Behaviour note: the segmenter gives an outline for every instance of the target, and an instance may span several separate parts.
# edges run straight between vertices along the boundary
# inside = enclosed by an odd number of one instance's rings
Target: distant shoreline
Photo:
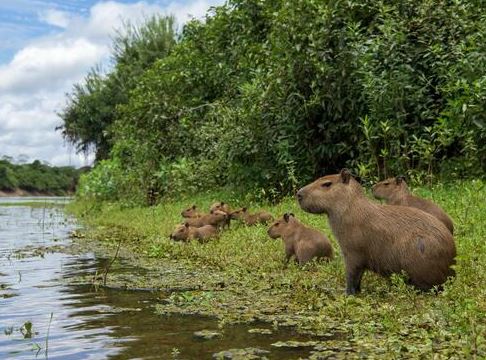
[[[32,191],[28,191],[21,189],[17,189],[13,191],[8,191],[0,190],[0,198],[17,197],[35,197],[56,196],[71,196],[74,194],[71,192],[67,192],[63,194],[59,194],[54,192],[46,192]]]

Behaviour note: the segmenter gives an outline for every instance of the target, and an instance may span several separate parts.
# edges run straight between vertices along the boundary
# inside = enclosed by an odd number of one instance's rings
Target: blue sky
[[[0,0],[0,157],[5,155],[17,158],[22,154],[31,161],[38,159],[57,165],[69,165],[80,166],[90,163],[92,157],[77,154],[54,129],[61,121],[56,115],[65,103],[65,95],[72,88],[73,84],[80,81],[91,67],[108,62],[110,55],[110,39],[123,22],[127,20],[138,24],[145,18],[154,14],[173,14],[182,25],[190,17],[202,18],[210,6],[222,4],[224,0],[114,0],[110,1],[90,0]]]

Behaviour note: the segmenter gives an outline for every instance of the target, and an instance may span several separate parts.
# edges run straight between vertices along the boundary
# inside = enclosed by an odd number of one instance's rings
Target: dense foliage
[[[55,167],[44,164],[37,160],[29,164],[14,164],[4,159],[0,161],[0,191],[13,192],[17,190],[21,190],[29,192],[58,195],[62,195],[74,192],[80,175],[81,171],[69,166],[61,167]]]
[[[191,193],[201,189],[230,185],[248,190],[258,188],[268,196],[285,193],[316,176],[347,166],[366,179],[381,178],[390,174],[404,173],[417,180],[485,175],[486,168],[486,10],[483,1],[411,0],[318,1],[314,0],[231,0],[226,5],[214,8],[204,21],[190,21],[184,28],[177,44],[171,42],[145,64],[144,70],[126,78],[132,80],[123,100],[108,103],[101,90],[80,94],[75,90],[64,113],[64,130],[73,141],[83,144],[87,139],[105,159],[105,148],[98,145],[97,135],[106,134],[110,144],[110,159],[98,165],[117,187],[104,194],[152,202],[155,194]],[[121,56],[113,70],[106,76],[97,78],[102,89],[122,73]],[[92,138],[69,133],[70,126],[95,130]],[[84,182],[98,194],[97,178],[86,178]],[[106,106],[84,106],[84,101],[102,101]],[[69,111],[86,113],[87,117],[68,117]],[[166,26],[159,36],[174,39]],[[129,45],[117,53],[132,54]],[[107,111],[110,115],[110,121],[100,120]]]

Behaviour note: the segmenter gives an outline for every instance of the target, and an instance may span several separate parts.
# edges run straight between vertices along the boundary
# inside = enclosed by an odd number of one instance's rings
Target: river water
[[[129,291],[95,288],[90,283],[80,284],[69,279],[103,272],[108,259],[99,259],[92,253],[74,255],[61,251],[62,247],[70,244],[69,234],[78,227],[74,219],[67,217],[63,211],[62,204],[70,200],[65,198],[12,198],[0,199],[0,359],[211,359],[214,353],[233,348],[257,347],[270,352],[264,355],[270,359],[293,359],[304,358],[308,353],[298,350],[286,350],[271,347],[271,343],[294,339],[297,335],[291,330],[278,332],[271,335],[250,334],[248,325],[225,327],[223,338],[203,341],[194,338],[194,332],[204,329],[217,329],[217,320],[191,316],[162,316],[154,314],[154,306],[160,299],[161,294],[145,291]],[[61,207],[31,206],[33,200],[42,203],[57,202]],[[136,268],[127,267],[123,270],[137,272]]]

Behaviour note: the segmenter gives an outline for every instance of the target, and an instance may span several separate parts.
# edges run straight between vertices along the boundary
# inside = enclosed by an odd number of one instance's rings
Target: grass
[[[344,296],[345,281],[343,260],[325,217],[304,213],[290,196],[277,205],[247,203],[230,193],[214,193],[202,194],[190,199],[167,202],[151,208],[124,208],[118,204],[95,204],[77,201],[69,209],[90,226],[91,237],[114,247],[121,237],[126,251],[139,254],[150,260],[164,275],[157,279],[134,279],[164,287],[187,284],[197,285],[191,290],[173,294],[157,308],[160,313],[195,313],[217,316],[222,326],[235,321],[268,321],[277,326],[296,325],[297,330],[331,338],[328,348],[317,349],[314,354],[315,358],[324,358],[338,350],[351,356],[390,358],[398,357],[449,358],[486,358],[486,183],[479,181],[464,181],[414,189],[415,194],[430,198],[439,204],[454,219],[457,253],[456,278],[445,285],[445,289],[440,294],[419,292],[406,285],[399,275],[386,280],[371,273],[365,273],[362,284],[362,294],[352,297]],[[185,244],[171,242],[168,236],[176,224],[181,222],[180,211],[193,203],[205,210],[215,200],[227,201],[234,207],[246,205],[253,211],[265,208],[276,216],[291,211],[304,223],[322,230],[331,240],[338,256],[330,263],[312,263],[302,267],[292,264],[287,268],[283,267],[284,255],[282,241],[268,238],[264,226],[244,227],[235,223],[216,240],[203,245],[196,242]]]

